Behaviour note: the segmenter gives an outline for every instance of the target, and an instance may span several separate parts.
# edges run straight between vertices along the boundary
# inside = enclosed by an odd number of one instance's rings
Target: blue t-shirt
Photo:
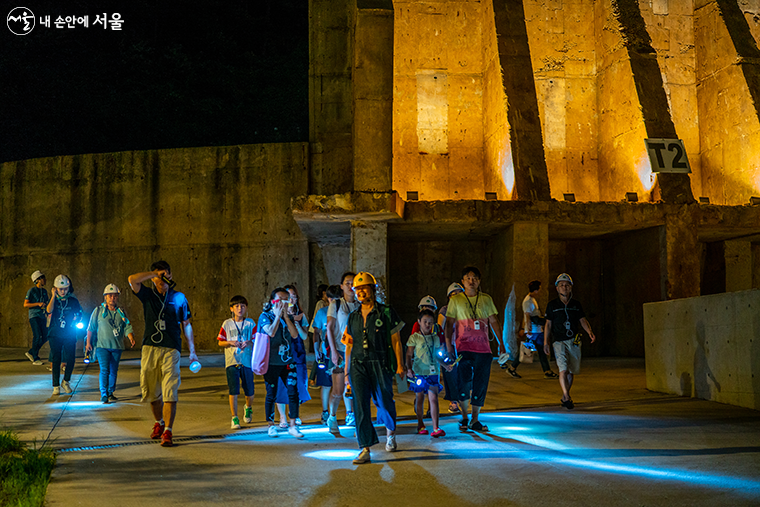
[[[112,350],[124,350],[123,338],[133,332],[132,326],[121,308],[112,311],[102,304],[93,310],[89,322],[88,331],[95,334],[94,348],[100,348]]]
[[[325,306],[320,309],[316,313],[312,322],[312,327],[315,329],[319,329],[322,339],[326,339],[327,317],[328,308],[329,307]]]
[[[281,317],[280,322],[274,335],[270,337],[270,342],[269,365],[286,365],[294,362],[296,353],[293,344],[294,338],[291,336],[284,321]],[[266,329],[274,322],[275,317],[273,311],[265,311],[260,316],[258,321],[257,328],[259,333],[266,333]],[[300,340],[299,336],[294,339]]]
[[[30,303],[38,303],[42,302],[46,306],[49,301],[49,297],[48,293],[45,289],[34,286],[35,287],[30,288],[26,295],[25,299]],[[28,308],[28,315],[29,319],[37,317],[45,317],[46,313],[45,307]]]
[[[139,292],[133,292],[143,304],[145,323],[145,329],[142,345],[172,348],[181,352],[181,344],[182,322],[189,320],[192,316],[187,299],[183,293],[168,289],[167,293],[162,297],[154,287],[141,286]],[[162,328],[161,322],[165,323]]]

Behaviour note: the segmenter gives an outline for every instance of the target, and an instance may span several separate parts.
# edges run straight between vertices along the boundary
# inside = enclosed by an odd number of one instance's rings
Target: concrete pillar
[[[353,0],[309,0],[309,137],[311,157],[310,164],[309,193],[323,195],[350,192],[353,185],[353,141],[352,134],[353,116],[352,93],[352,48]]]
[[[686,205],[678,207],[678,212],[667,214],[661,238],[661,252],[662,286],[663,298],[668,300],[689,297],[700,296],[701,276],[701,249],[697,234],[698,210],[695,206]]]
[[[728,240],[724,242],[724,251],[726,271],[726,292],[732,292],[752,289],[753,268],[752,261],[752,246],[750,242],[745,240]]]
[[[597,45],[600,56],[599,81],[600,138],[599,142],[600,166],[606,170],[600,172],[601,199],[606,200],[621,200],[627,191],[648,192],[651,187],[646,183],[648,175],[643,172],[645,154],[643,138],[678,138],[671,116],[660,67],[637,0],[606,0],[598,4],[597,25],[602,34]],[[687,203],[694,201],[688,174],[660,174],[658,178],[657,196],[666,202]],[[616,23],[615,30],[610,30],[610,21]]]
[[[504,106],[507,110],[515,178],[514,197],[523,200],[550,200],[551,198],[538,105],[538,101],[534,79],[522,0],[496,0],[493,4],[503,88],[506,99]]]
[[[747,21],[752,19],[751,14],[752,6],[736,0],[699,0],[695,3],[694,26],[694,41],[696,52],[697,102],[698,106],[703,195],[710,197],[713,204],[745,204],[756,188],[757,168],[756,158],[760,148],[760,53]]]
[[[387,192],[392,190],[393,84],[394,13],[392,0],[357,0],[354,29],[352,78],[353,88],[353,154],[354,190]]]
[[[382,222],[351,221],[351,241],[350,245],[351,267],[353,272],[367,271],[373,274],[379,283],[381,283],[388,296],[388,259],[387,222]]]
[[[548,288],[552,282],[549,278],[549,250],[548,223],[524,222],[517,222],[498,235],[492,246],[493,272],[491,277],[494,287],[491,294],[502,318],[504,309],[513,286],[516,295],[514,314],[517,323],[521,322],[522,316],[521,303],[528,290],[528,283],[533,280],[540,280],[542,284],[542,290],[538,299],[539,304],[544,310],[548,301]]]

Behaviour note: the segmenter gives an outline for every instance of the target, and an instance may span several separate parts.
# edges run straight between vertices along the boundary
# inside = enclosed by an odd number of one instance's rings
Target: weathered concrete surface
[[[112,153],[49,158],[7,163],[0,166],[2,197],[0,201],[0,284],[5,289],[0,296],[0,345],[28,346],[32,337],[26,311],[21,304],[30,285],[29,275],[38,268],[48,275],[48,289],[58,273],[70,274],[76,293],[86,312],[102,301],[102,291],[107,283],[116,283],[122,290],[121,303],[136,326],[136,336],[143,336],[142,305],[128,290],[127,275],[147,270],[153,261],[164,258],[171,264],[178,289],[187,294],[192,312],[195,334],[199,348],[213,348],[220,323],[229,316],[228,298],[238,293],[247,296],[253,314],[275,286],[294,282],[308,294],[308,245],[289,211],[291,197],[307,193],[308,145],[297,143]]]
[[[757,155],[760,151],[760,119],[757,114],[760,101],[760,50],[736,1],[713,1],[701,0],[696,2],[694,18],[700,135],[702,158],[702,176],[703,194],[710,196],[713,202],[721,204],[746,204],[749,195],[757,195],[760,186]]]
[[[152,423],[148,408],[138,401],[138,366],[135,354],[128,351],[119,371],[118,403],[105,406],[96,401],[96,368],[77,366],[73,379],[76,390],[72,398],[49,399],[49,375],[25,361],[13,361],[23,351],[0,349],[0,411],[4,423],[17,429],[25,441],[49,439],[55,448],[96,448],[60,453],[47,496],[48,505],[102,505],[104,499],[115,505],[207,505],[212,502],[325,506],[362,505],[567,506],[612,505],[755,506],[760,498],[760,450],[754,442],[760,427],[758,412],[715,403],[647,392],[643,363],[639,360],[586,360],[573,388],[576,409],[572,413],[558,406],[559,388],[556,380],[543,380],[539,365],[520,365],[521,380],[514,380],[494,366],[483,419],[491,428],[488,434],[459,433],[454,415],[441,419],[447,436],[439,440],[415,434],[411,392],[396,396],[400,422],[397,453],[386,453],[380,445],[373,448],[373,464],[356,467],[349,462],[357,451],[352,431],[344,426],[337,438],[311,423],[319,418],[319,405],[314,400],[301,406],[305,437],[301,442],[285,435],[272,440],[263,431],[263,385],[257,380],[253,422],[240,431],[230,430],[222,355],[201,357],[204,367],[196,376],[189,373],[184,362],[174,448],[165,449],[146,439]],[[116,443],[114,448],[95,447]]]
[[[502,84],[506,98],[507,117],[510,128],[510,141],[515,182],[512,198],[535,201],[550,199],[550,190],[534,79],[532,69],[523,1],[502,1],[496,0],[493,4],[499,61],[502,72]]]
[[[388,192],[392,190],[392,177],[393,65],[394,19],[393,4],[391,0],[358,0],[355,16],[355,33],[352,75],[353,105],[354,124],[353,128],[354,178],[353,190],[362,191]]]
[[[760,321],[758,314],[760,303],[760,291],[752,290],[655,303],[644,305],[647,386],[650,390],[688,396],[756,409],[760,408]]]

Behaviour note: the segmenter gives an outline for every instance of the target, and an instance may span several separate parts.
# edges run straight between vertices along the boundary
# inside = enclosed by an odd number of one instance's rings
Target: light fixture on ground
[[[563,197],[564,201],[571,202],[576,202],[575,196],[574,193],[563,193]]]
[[[699,203],[702,204],[710,204],[710,198],[708,197],[699,197]]]
[[[760,197],[755,196],[751,196],[753,197],[750,197],[750,205],[760,205]]]
[[[497,200],[497,193],[495,192],[485,192],[485,199],[488,200]]]
[[[625,200],[632,203],[634,202],[638,202],[638,196],[636,192],[626,192],[625,196]]]
[[[407,201],[417,201],[419,198],[418,191],[408,191],[407,194]]]

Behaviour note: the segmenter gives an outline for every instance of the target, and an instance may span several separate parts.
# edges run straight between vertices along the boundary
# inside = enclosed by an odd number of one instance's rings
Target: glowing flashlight
[[[85,355],[83,360],[84,364],[89,364],[91,361],[91,354],[88,350],[85,354]]]
[[[423,380],[421,378],[417,378],[416,381],[416,385],[421,386],[423,382]]]
[[[82,322],[80,322],[76,324],[76,328],[82,330],[80,329],[84,329],[85,326],[84,325]]]

